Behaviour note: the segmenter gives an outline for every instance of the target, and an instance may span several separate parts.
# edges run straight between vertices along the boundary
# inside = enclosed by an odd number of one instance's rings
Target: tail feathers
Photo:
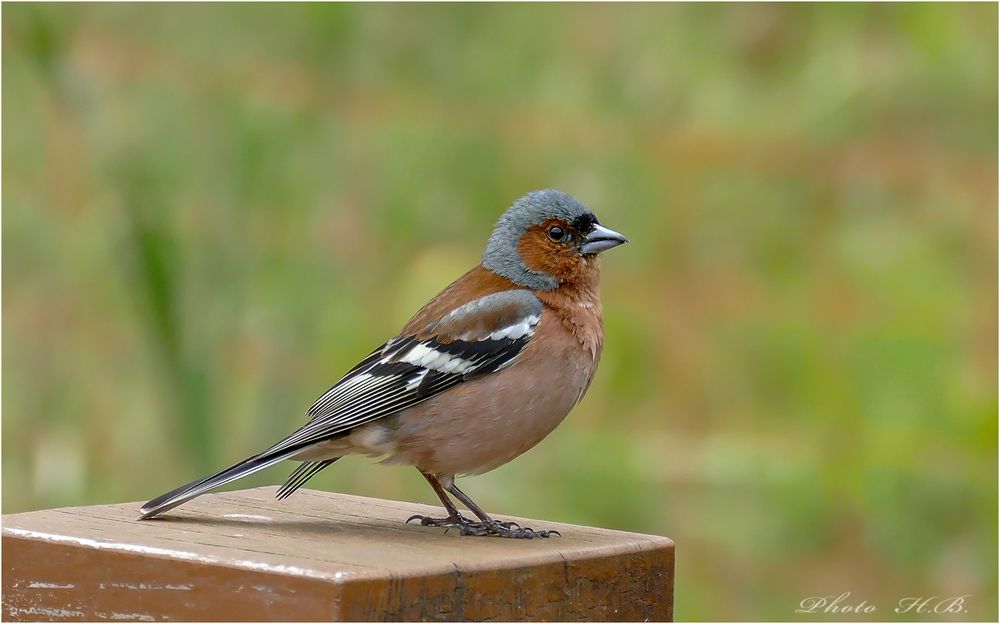
[[[253,456],[215,474],[195,481],[175,489],[149,501],[140,510],[140,520],[151,518],[180,505],[211,490],[266,468],[288,458],[296,453],[297,449],[278,454],[264,454]]]
[[[327,460],[303,462],[289,477],[276,494],[277,500],[283,500],[292,494],[301,487],[313,476],[320,471],[336,461],[339,457]]]

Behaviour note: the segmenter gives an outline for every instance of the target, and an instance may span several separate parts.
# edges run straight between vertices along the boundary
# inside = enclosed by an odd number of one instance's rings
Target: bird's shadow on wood
[[[298,537],[328,537],[332,534],[368,535],[385,537],[424,532],[441,535],[444,531],[412,524],[405,524],[406,517],[401,517],[398,521],[382,519],[360,518],[356,520],[345,518],[330,519],[314,517],[304,519],[266,518],[252,518],[238,519],[218,516],[177,514],[150,519],[143,522],[166,523],[176,525],[211,527],[224,527],[228,529],[238,529],[244,532],[286,533]]]

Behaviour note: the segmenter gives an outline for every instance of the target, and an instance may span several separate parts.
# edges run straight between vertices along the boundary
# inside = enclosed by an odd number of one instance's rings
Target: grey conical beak
[[[581,253],[586,254],[597,254],[625,243],[630,242],[623,235],[608,228],[595,223],[593,231],[586,235],[580,248]]]

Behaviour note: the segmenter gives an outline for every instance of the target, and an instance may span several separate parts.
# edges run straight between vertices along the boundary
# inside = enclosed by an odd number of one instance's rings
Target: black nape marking
[[[574,229],[585,235],[590,233],[598,222],[594,214],[590,213],[586,213],[576,217],[571,224]]]

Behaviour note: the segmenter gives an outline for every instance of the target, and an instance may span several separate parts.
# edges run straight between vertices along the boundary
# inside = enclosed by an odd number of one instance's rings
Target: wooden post
[[[48,510],[2,516],[3,616],[9,620],[306,620],[310,621],[479,620],[667,621],[673,619],[674,545],[668,538],[501,516],[537,529],[558,529],[563,537],[530,540],[466,537],[436,528],[403,524],[411,514],[441,515],[441,509],[423,505],[305,490],[282,502],[274,501],[275,488],[269,487],[204,496],[156,520],[137,522],[138,503]]]

